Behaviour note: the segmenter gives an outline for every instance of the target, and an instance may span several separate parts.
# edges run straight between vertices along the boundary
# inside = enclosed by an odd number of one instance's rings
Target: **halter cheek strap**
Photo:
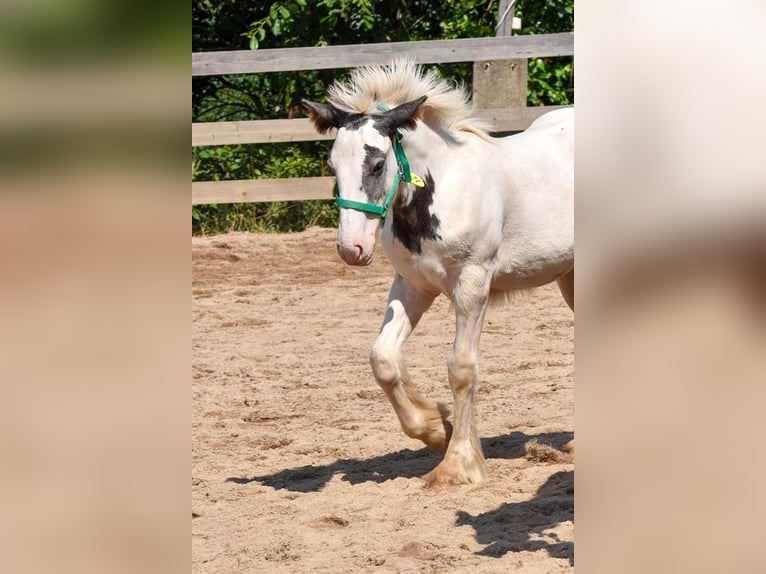
[[[336,203],[339,207],[377,214],[381,217],[381,227],[384,223],[388,209],[395,195],[402,180],[418,187],[424,187],[425,183],[422,178],[411,172],[408,160],[401,144],[402,134],[397,128],[392,137],[392,142],[394,149],[398,169],[391,187],[382,205],[377,205],[349,200],[336,196]],[[389,111],[389,108],[383,104],[378,104],[377,107],[384,111]]]

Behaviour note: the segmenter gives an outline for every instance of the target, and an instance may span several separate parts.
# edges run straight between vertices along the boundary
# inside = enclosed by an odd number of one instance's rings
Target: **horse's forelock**
[[[479,121],[471,117],[472,109],[467,92],[463,87],[454,86],[431,71],[426,71],[409,57],[395,60],[386,66],[370,66],[357,68],[352,71],[347,81],[338,81],[332,85],[328,91],[328,100],[336,107],[351,113],[368,115],[379,113],[379,103],[393,108],[424,96],[428,98],[422,107],[421,118],[428,123],[437,124],[447,129],[483,131],[487,128]]]

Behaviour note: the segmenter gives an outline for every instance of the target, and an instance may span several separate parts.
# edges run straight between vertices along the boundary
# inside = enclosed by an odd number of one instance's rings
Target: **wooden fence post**
[[[513,59],[511,60],[483,60],[474,62],[473,69],[473,101],[477,109],[495,109],[513,107],[526,107],[527,97],[527,77],[528,59]],[[496,36],[508,36],[512,34],[513,15],[515,11],[512,7],[496,31]],[[511,0],[500,0],[498,10],[498,22],[502,18]]]

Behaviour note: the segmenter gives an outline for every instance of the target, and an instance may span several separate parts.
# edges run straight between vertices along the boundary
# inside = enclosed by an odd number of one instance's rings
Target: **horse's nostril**
[[[352,246],[344,246],[339,243],[336,243],[336,248],[338,253],[342,260],[350,264],[358,264],[362,261],[364,254],[364,250],[363,246],[356,244]]]

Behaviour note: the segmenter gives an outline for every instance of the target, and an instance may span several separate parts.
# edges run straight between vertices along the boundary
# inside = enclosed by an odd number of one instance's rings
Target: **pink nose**
[[[352,265],[365,265],[370,263],[371,259],[369,256],[365,256],[363,248],[361,245],[356,244],[352,246],[343,246],[339,244],[336,244],[339,256],[346,263]]]

